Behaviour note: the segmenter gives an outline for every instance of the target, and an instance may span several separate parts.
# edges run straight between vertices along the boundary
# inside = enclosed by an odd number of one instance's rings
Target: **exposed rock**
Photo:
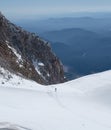
[[[64,82],[64,74],[63,67],[61,63],[57,57],[53,53],[49,44],[49,43],[41,39],[33,33],[28,32],[24,30],[20,27],[18,27],[9,21],[0,13],[0,65],[5,68],[14,73],[21,75],[25,77],[36,81],[39,83],[48,85],[49,84],[54,84]]]

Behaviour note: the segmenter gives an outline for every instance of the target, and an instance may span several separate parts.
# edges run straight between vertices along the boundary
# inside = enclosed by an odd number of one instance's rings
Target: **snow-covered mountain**
[[[28,32],[17,26],[13,24],[9,21],[0,13],[0,66],[4,67],[4,68],[9,70],[9,71],[30,79],[31,79],[38,82],[39,83],[48,85],[49,84],[54,84],[64,82],[64,73],[62,64],[52,51],[50,46],[49,43],[39,38],[36,34]]]
[[[111,130],[111,71],[108,71],[101,73],[91,75],[68,82],[62,84],[46,86],[40,85],[35,82],[30,80],[24,79],[16,75],[11,73],[7,70],[5,70],[0,66],[0,129],[4,130],[7,128],[11,130]]]

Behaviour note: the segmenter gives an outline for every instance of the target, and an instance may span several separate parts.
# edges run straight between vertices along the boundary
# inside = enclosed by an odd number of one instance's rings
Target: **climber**
[[[57,88],[55,88],[55,92],[57,92]]]

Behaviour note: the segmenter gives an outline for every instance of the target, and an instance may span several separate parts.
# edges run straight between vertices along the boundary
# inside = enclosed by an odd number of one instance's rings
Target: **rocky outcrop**
[[[49,43],[41,39],[33,33],[28,32],[24,30],[20,27],[18,27],[9,21],[0,13],[0,65],[5,68],[12,72],[25,77],[46,85],[59,83],[64,82],[64,74],[63,67],[61,63],[57,57],[53,53],[49,44]]]

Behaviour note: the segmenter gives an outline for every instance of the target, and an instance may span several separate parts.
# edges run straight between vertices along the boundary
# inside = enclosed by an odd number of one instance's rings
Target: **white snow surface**
[[[45,66],[42,62],[38,62],[39,67],[40,66],[44,66],[43,67]]]
[[[8,128],[12,130],[11,128],[15,128],[14,130],[25,130],[23,129],[30,130],[111,130],[111,71],[108,71],[101,73],[91,75],[58,85],[54,85],[46,86],[40,85],[34,82],[20,77],[10,73],[2,68],[0,68],[0,124],[0,130],[2,130],[1,128]],[[55,92],[55,88],[58,90]]]
[[[43,76],[43,75],[40,71],[40,66],[44,67],[43,66],[45,65],[41,62],[36,61],[38,60],[33,60],[33,64],[35,68],[35,69],[40,76],[45,80],[46,80],[45,76]]]
[[[39,69],[38,62],[37,60],[34,61],[33,59],[33,64],[35,68],[35,70],[36,70],[38,74],[42,76],[42,75]]]
[[[17,58],[17,62],[20,63],[18,62],[23,62],[21,55],[17,53],[17,51],[12,47],[7,44],[8,48],[12,50],[12,51],[15,55]],[[5,42],[8,43],[8,41]]]

